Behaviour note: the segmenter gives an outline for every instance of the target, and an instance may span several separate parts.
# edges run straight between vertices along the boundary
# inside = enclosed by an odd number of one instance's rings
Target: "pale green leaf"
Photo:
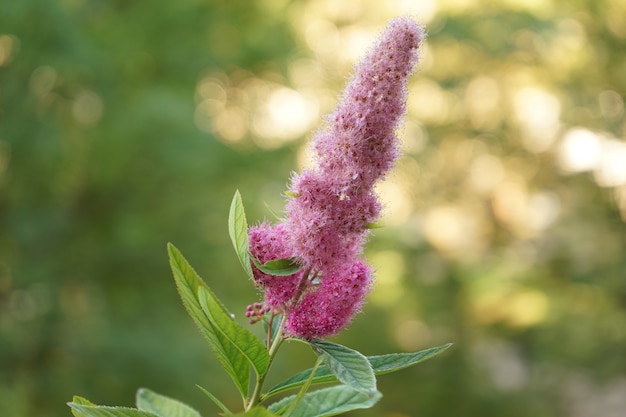
[[[86,405],[95,406],[96,404],[82,397],[78,396],[73,396],[72,402],[77,404]]]
[[[198,412],[187,405],[181,402],[159,394],[144,388],[142,388],[137,391],[136,405],[139,410],[151,412],[161,417],[201,417]]]
[[[231,203],[228,221],[228,228],[230,237],[237,256],[247,276],[253,280],[253,275],[249,257],[248,248],[249,244],[248,237],[248,227],[244,208],[241,196],[238,190],[235,193]]]
[[[292,275],[298,272],[302,267],[296,260],[295,258],[284,258],[273,260],[263,263],[263,264],[254,257],[250,257],[256,268],[262,272],[268,274],[276,276],[287,276]]]
[[[197,274],[178,250],[172,244],[168,244],[169,257],[177,288],[186,309],[207,340],[211,348],[226,371],[235,383],[243,399],[247,397],[250,373],[249,364],[246,358],[241,352],[223,333],[217,326],[205,313],[198,299],[199,288],[209,288]],[[225,308],[218,302],[221,308],[225,312]]]
[[[95,406],[97,404],[95,404],[88,400],[82,397],[78,396],[73,396],[72,403],[79,405]],[[76,417],[86,417],[86,415],[79,411],[75,408],[72,407],[71,410],[72,414]],[[70,404],[69,402],[68,405]]]
[[[279,220],[280,221],[282,217],[276,210],[271,207],[266,203],[265,202],[265,206],[266,208],[274,218],[275,220]]]
[[[292,389],[300,387],[307,381],[311,373],[312,369],[310,368],[300,372],[290,377],[271,388],[264,396],[264,398],[268,398],[279,393]],[[320,366],[317,370],[314,377],[311,382],[311,384],[317,384],[338,381],[326,366]]]
[[[81,417],[83,416],[88,417],[161,417],[158,415],[153,413],[132,408],[88,405],[75,402],[71,402],[67,404],[72,408],[72,412],[77,411]]]
[[[229,416],[233,415],[232,414],[232,413],[220,400],[207,390],[199,385],[195,385],[208,397],[223,411],[224,415]]]
[[[87,416],[78,410],[74,408],[71,408],[72,415],[75,417],[87,417]],[[70,404],[69,402],[68,405]]]
[[[369,360],[374,370],[375,374],[384,374],[400,370],[432,358],[438,355],[449,348],[453,344],[449,343],[442,346],[431,348],[417,352],[409,353],[397,353],[373,356],[368,357]]]
[[[265,408],[260,406],[257,406],[248,411],[247,411],[243,413],[237,414],[233,417],[277,417],[277,415],[272,413]]]
[[[397,353],[384,355],[372,356],[366,357],[372,366],[375,375],[380,375],[400,370],[432,358],[449,348],[453,344],[447,344],[442,346],[431,348],[417,352],[405,353]],[[266,398],[282,392],[302,386],[309,377],[311,373],[311,369],[309,369],[298,373],[285,380],[271,388],[265,396]],[[327,367],[323,366],[318,368],[312,381],[312,384],[326,383],[336,381],[336,379]]]
[[[270,362],[269,354],[266,348],[256,336],[233,320],[229,313],[225,311],[213,292],[207,287],[200,287],[198,290],[198,298],[204,312],[211,321],[231,344],[236,347],[239,351],[248,361],[255,371],[259,376],[266,373]]]
[[[363,409],[372,407],[382,396],[380,392],[376,391],[368,394],[344,385],[340,385],[315,391],[308,393],[303,397],[288,417],[325,417],[332,416],[358,409]],[[276,414],[281,415],[287,410],[296,397],[295,394],[269,406],[268,409]]]
[[[339,381],[361,392],[370,393],[376,392],[376,380],[373,369],[366,357],[359,352],[342,345],[323,340],[314,340],[310,343],[323,359],[325,364]]]

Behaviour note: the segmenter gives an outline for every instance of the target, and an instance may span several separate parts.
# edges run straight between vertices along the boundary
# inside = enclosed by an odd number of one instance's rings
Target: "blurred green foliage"
[[[626,175],[624,99],[626,88],[626,6],[620,0],[588,0],[376,2],[372,0],[227,2],[216,0],[151,1],[29,0],[0,3],[0,416],[69,416],[66,404],[75,393],[102,404],[133,405],[136,388],[144,386],[189,403],[208,416],[217,412],[194,385],[199,383],[228,402],[237,401],[234,390],[181,307],[167,264],[165,242],[173,241],[231,310],[242,316],[246,304],[256,300],[256,290],[246,282],[230,245],[225,221],[233,191],[240,188],[250,222],[281,211],[281,195],[291,170],[298,169],[304,137],[333,106],[353,63],[386,22],[396,14],[414,14],[429,27],[422,68],[412,81],[407,126],[402,131],[406,155],[381,191],[389,213],[366,249],[380,276],[367,308],[338,340],[367,354],[419,349],[454,341],[452,351],[433,361],[380,380],[381,404],[359,416],[473,415],[492,416],[619,416],[626,405]],[[275,380],[312,364],[313,355],[298,346],[287,346],[275,369]]]

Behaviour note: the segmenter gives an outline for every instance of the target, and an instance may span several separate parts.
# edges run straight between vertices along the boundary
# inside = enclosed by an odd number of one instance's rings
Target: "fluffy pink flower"
[[[302,175],[295,177],[290,189],[298,195],[289,201],[287,207],[288,216],[287,225],[290,236],[290,241],[296,252],[303,262],[315,270],[330,271],[350,262],[360,253],[367,233],[367,226],[378,218],[380,211],[380,204],[371,189],[364,189],[350,195],[337,195],[328,185],[326,177],[317,171],[305,171]]]
[[[328,126],[313,138],[313,145],[316,152],[317,167],[292,178],[290,190],[295,197],[287,203],[287,228],[291,243],[303,262],[316,268],[343,263],[359,253],[368,231],[367,225],[377,219],[380,213],[380,206],[372,191],[374,183],[389,170],[398,156],[398,142],[395,131],[405,112],[408,78],[418,60],[418,47],[424,36],[423,28],[408,18],[400,18],[392,21],[378,41],[356,68],[355,73],[346,88],[343,98],[335,111],[328,120]]]
[[[292,335],[306,339],[326,337],[337,333],[346,326],[360,309],[371,285],[371,272],[365,263],[358,259],[368,232],[368,225],[379,217],[381,207],[373,190],[374,183],[386,174],[399,155],[395,131],[405,112],[408,79],[418,59],[418,47],[424,36],[423,28],[408,18],[400,18],[392,21],[377,42],[357,67],[336,110],[327,120],[327,126],[315,135],[312,142],[316,155],[317,166],[293,177],[290,186],[291,198],[287,204],[285,221],[275,226],[263,225],[250,229],[250,251],[260,262],[294,256],[303,265],[300,272],[287,278],[266,275],[254,268],[255,279],[266,291],[267,302],[287,315],[286,331]]]
[[[391,21],[386,30],[358,65],[343,94],[343,98],[334,112],[327,121],[329,127],[314,136],[313,142],[320,170],[326,174],[330,182],[364,188],[369,188],[391,168],[399,153],[395,131],[404,114],[407,94],[407,81],[418,59],[418,47],[425,35],[422,26],[407,18],[398,18]]]
[[[289,312],[286,327],[287,333],[307,339],[320,338],[335,335],[349,324],[355,314],[361,309],[364,299],[371,287],[372,278],[370,268],[364,263],[357,260],[345,269],[329,275],[322,278],[319,287],[305,294],[298,307]]]

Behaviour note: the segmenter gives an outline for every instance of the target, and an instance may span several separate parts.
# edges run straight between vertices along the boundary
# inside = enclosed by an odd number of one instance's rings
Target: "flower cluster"
[[[417,62],[419,45],[424,36],[423,28],[408,18],[400,18],[392,21],[375,45],[357,67],[336,110],[327,120],[327,126],[314,136],[312,144],[316,157],[316,166],[293,177],[289,188],[290,199],[286,207],[286,220],[275,225],[263,224],[249,229],[250,253],[261,262],[294,256],[303,267],[299,272],[288,277],[268,275],[253,267],[256,282],[264,289],[267,304],[287,315],[286,329],[290,334],[307,339],[324,337],[336,334],[348,324],[360,309],[371,286],[372,271],[359,257],[371,224],[380,216],[381,206],[373,190],[373,185],[389,171],[399,154],[395,131],[405,112],[408,78]]]

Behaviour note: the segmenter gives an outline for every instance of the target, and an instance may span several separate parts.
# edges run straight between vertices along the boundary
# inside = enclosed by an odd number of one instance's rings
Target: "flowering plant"
[[[327,120],[327,126],[313,137],[312,146],[316,155],[316,166],[291,177],[284,219],[276,224],[264,223],[248,227],[241,196],[236,192],[231,204],[228,223],[229,233],[237,255],[247,276],[262,291],[263,299],[248,306],[245,315],[251,323],[264,322],[265,336],[263,341],[235,321],[232,315],[173,245],[168,244],[168,252],[177,288],[184,305],[241,395],[243,412],[236,414],[210,392],[203,390],[226,416],[267,417],[275,416],[312,417],[330,416],[373,406],[382,396],[376,386],[376,375],[399,370],[431,358],[447,349],[447,345],[411,353],[400,353],[366,357],[357,351],[325,339],[342,331],[361,308],[372,284],[373,272],[361,255],[363,245],[381,210],[381,205],[373,190],[374,184],[388,172],[399,154],[395,131],[405,112],[408,78],[419,58],[419,46],[424,36],[423,28],[408,18],[394,19],[357,68],[335,112]],[[98,406],[77,395],[69,404],[75,417],[200,417],[199,413],[185,404],[145,389],[137,392],[137,408]],[[308,344],[318,356],[312,368],[299,372],[270,389],[265,389],[264,384],[271,365],[281,345],[286,339]],[[268,405],[270,398],[289,390],[297,392]],[[313,384],[336,382],[333,386],[308,392]]]

